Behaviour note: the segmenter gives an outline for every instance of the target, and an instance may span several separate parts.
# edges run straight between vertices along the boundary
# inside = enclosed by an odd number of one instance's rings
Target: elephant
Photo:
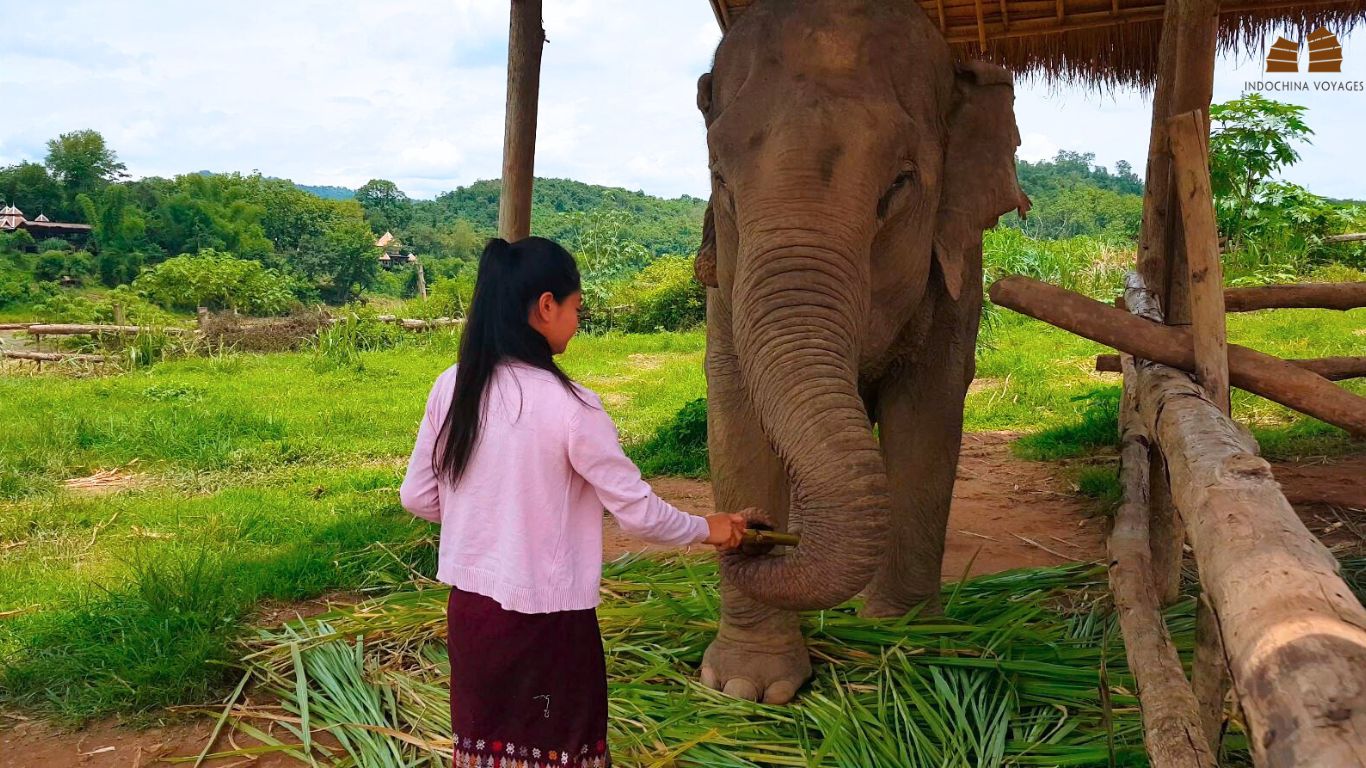
[[[1012,76],[1003,68],[983,61],[955,61],[943,36],[914,0],[756,0],[722,37],[710,72],[699,78],[697,101],[705,122],[712,183],[695,270],[707,293],[708,448],[717,511],[746,513],[801,535],[799,545],[769,553],[735,552],[721,555],[721,612],[717,635],[704,653],[701,682],[732,696],[771,703],[787,703],[812,673],[797,611],[830,608],[863,593],[865,616],[895,617],[925,604],[936,611],[947,520],[961,439],[964,398],[975,371],[975,346],[982,306],[982,234],[1010,209],[1024,216],[1030,205],[1015,176],[1015,151],[1020,142],[1014,116]]]

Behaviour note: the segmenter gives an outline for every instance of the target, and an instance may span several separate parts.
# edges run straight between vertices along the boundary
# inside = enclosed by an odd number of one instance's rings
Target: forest
[[[426,200],[411,198],[391,181],[375,178],[358,188],[312,187],[264,175],[199,171],[176,176],[130,179],[116,152],[95,130],[77,130],[51,139],[45,159],[0,168],[0,204],[17,206],[26,216],[91,225],[88,239],[35,241],[24,229],[0,234],[0,313],[73,321],[109,319],[114,301],[133,319],[156,320],[200,306],[259,315],[281,315],[309,306],[381,302],[416,317],[460,316],[471,296],[478,253],[496,230],[499,182],[480,180]],[[1212,108],[1211,166],[1230,285],[1246,285],[1305,278],[1327,269],[1327,279],[1354,279],[1366,261],[1361,243],[1324,243],[1328,235],[1366,229],[1366,207],[1358,201],[1332,200],[1277,178],[1312,136],[1302,108],[1253,95]],[[699,241],[706,200],[688,196],[671,199],[565,179],[537,179],[533,201],[533,231],[566,244],[580,258],[589,328],[634,331],[688,328],[703,319],[703,292],[691,277],[691,257]],[[1143,182],[1129,163],[1099,166],[1093,154],[1063,150],[1050,160],[1018,162],[1018,176],[1033,205],[1027,220],[1006,216],[986,237],[987,274],[1023,273],[1098,295],[1114,288],[1139,232]],[[388,231],[395,238],[386,251],[421,263],[425,299],[420,297],[418,270],[402,257],[383,267],[374,241]]]

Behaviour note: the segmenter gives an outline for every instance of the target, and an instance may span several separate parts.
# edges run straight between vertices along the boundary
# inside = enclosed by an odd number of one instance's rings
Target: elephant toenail
[[[743,678],[733,678],[725,684],[723,693],[734,698],[751,701],[757,701],[759,698],[759,691],[756,685],[750,680]]]

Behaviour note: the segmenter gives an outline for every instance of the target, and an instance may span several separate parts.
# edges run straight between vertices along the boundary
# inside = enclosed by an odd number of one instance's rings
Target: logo
[[[1340,74],[1342,70],[1343,50],[1337,36],[1323,26],[1309,34],[1307,41],[1307,59],[1305,69],[1301,71],[1301,43],[1280,35],[1267,49],[1265,72],[1270,75],[1297,74],[1303,72],[1313,75]],[[1243,91],[1272,92],[1366,92],[1366,82],[1359,80],[1349,81],[1333,78],[1318,79],[1277,77],[1253,82],[1245,82]]]
[[[1342,49],[1337,37],[1325,28],[1321,27],[1309,35],[1308,73],[1341,73]],[[1269,49],[1266,61],[1266,73],[1299,73],[1299,63],[1300,43],[1280,36]]]

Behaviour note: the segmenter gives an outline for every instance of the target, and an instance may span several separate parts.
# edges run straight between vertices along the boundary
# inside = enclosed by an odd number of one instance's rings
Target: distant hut
[[[21,229],[28,231],[35,241],[53,238],[59,238],[75,245],[83,244],[88,238],[91,232],[91,225],[71,222],[54,222],[41,213],[33,220],[26,219],[22,211],[12,204],[0,209],[0,231],[11,232]]]

